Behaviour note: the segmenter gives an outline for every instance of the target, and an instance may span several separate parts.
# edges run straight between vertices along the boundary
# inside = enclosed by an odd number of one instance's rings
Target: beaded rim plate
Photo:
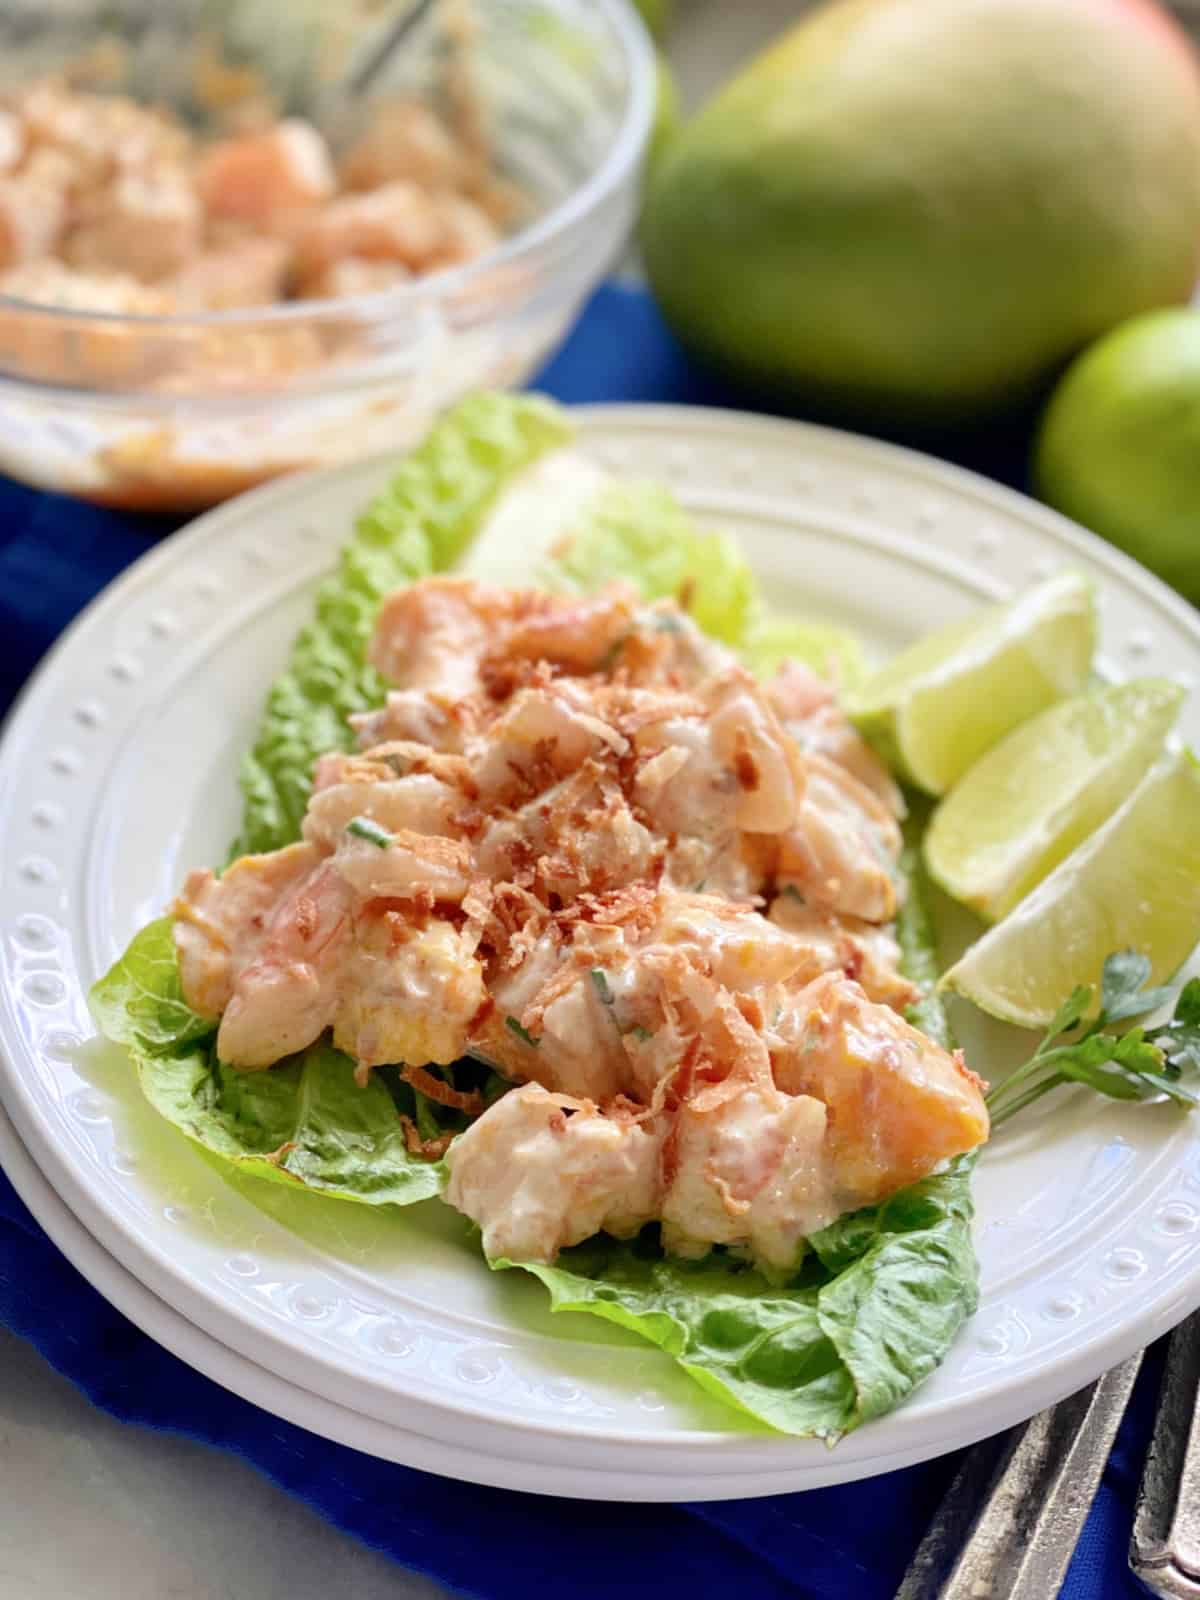
[[[155,1116],[141,1098],[120,1052],[91,1042],[85,987],[171,895],[187,864],[221,857],[237,820],[234,776],[264,692],[355,514],[389,474],[384,460],[261,489],[209,515],[147,555],[92,605],[60,642],[13,711],[0,750],[0,828],[5,841],[0,906],[0,1096],[27,1150],[91,1240],[76,1264],[111,1260],[172,1310],[158,1337],[203,1366],[177,1319],[247,1362],[252,1397],[283,1411],[279,1385],[295,1400],[291,1419],[333,1435],[351,1417],[349,1443],[422,1467],[554,1493],[641,1499],[715,1498],[768,1493],[860,1477],[938,1453],[998,1430],[1077,1388],[1200,1305],[1200,1135],[1169,1106],[1138,1111],[1072,1097],[996,1138],[976,1175],[983,1302],[942,1368],[900,1411],[847,1437],[836,1449],[741,1428],[652,1349],[588,1319],[548,1315],[539,1285],[516,1274],[488,1274],[452,1213],[434,1203],[394,1216],[225,1176]],[[739,536],[775,605],[853,627],[879,657],[946,619],[1070,565],[1098,582],[1107,673],[1168,673],[1193,688],[1200,661],[1200,622],[1184,603],[1126,558],[1030,500],[911,452],[809,425],[702,409],[618,406],[579,410],[580,446],[605,467],[667,481],[698,516]],[[1200,743],[1200,702],[1184,710],[1182,737]],[[253,1370],[271,1375],[255,1393]]]

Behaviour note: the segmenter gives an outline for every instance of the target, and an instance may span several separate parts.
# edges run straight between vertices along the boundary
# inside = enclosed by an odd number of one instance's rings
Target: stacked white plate
[[[120,1052],[92,1042],[84,992],[138,928],[168,903],[189,864],[221,859],[237,821],[236,769],[269,684],[357,512],[390,474],[380,461],[284,483],[238,500],[153,550],[91,607],[59,644],[11,716],[0,753],[0,1046],[0,1158],[34,1213],[84,1274],[132,1319],[191,1364],[269,1410],[370,1453],[466,1479],[558,1494],[645,1500],[751,1496],[866,1476],[943,1452],[1004,1427],[1077,1388],[1200,1305],[1200,1141],[1192,1121],[1168,1107],[1142,1110],[1066,1097],[989,1146],[976,1177],[983,1302],[941,1370],[898,1412],[830,1448],[742,1428],[652,1349],[588,1319],[549,1316],[541,1286],[517,1273],[489,1274],[454,1216],[435,1202],[394,1215],[227,1177],[149,1110]],[[919,456],[810,426],[705,410],[624,406],[580,411],[581,446],[606,468],[665,480],[700,517],[739,536],[775,606],[854,628],[880,658],[929,628],[1070,565],[1098,581],[1107,672],[1174,675],[1193,688],[1200,665],[1200,625],[1190,608],[1122,556],[1028,500]],[[1181,736],[1200,744],[1200,700],[1184,710]]]

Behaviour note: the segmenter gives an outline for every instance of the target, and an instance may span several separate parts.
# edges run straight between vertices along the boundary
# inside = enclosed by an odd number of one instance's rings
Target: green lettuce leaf
[[[669,491],[655,484],[634,482],[608,484],[558,544],[554,557],[536,576],[543,587],[591,591],[618,577],[627,580],[647,599],[680,598],[705,633],[737,647],[756,624],[759,607],[757,583],[736,542],[724,534],[700,532]]]
[[[367,509],[343,550],[338,569],[318,590],[314,618],[297,637],[288,666],[270,688],[254,747],[242,762],[243,821],[232,855],[273,850],[297,839],[310,792],[313,761],[327,751],[352,747],[347,716],[382,705],[385,686],[366,661],[366,648],[381,600],[394,587],[451,566],[469,542],[505,483],[545,451],[570,440],[572,429],[562,410],[535,396],[475,394],[448,411],[402,463],[387,490]]]
[[[941,969],[929,903],[932,885],[925,867],[921,843],[931,808],[925,797],[909,794],[906,798],[908,810],[902,826],[903,839],[898,872],[907,889],[894,925],[901,953],[900,968],[921,993],[920,999],[906,1010],[907,1020],[945,1048],[953,1049],[954,1041],[943,1001],[937,989]]]
[[[977,1304],[977,1272],[971,1239],[970,1157],[882,1204],[840,1219],[810,1240],[812,1258],[794,1282],[780,1288],[746,1263],[719,1251],[696,1263],[661,1254],[649,1233],[629,1243],[601,1236],[561,1253],[554,1265],[493,1260],[496,1270],[519,1266],[538,1278],[550,1292],[552,1310],[590,1314],[622,1326],[664,1349],[704,1390],[782,1432],[833,1440],[893,1408],[940,1364],[959,1327]]]
[[[353,1081],[354,1064],[342,1053],[318,1044],[269,1071],[240,1073],[217,1060],[215,1024],[191,1011],[183,997],[170,920],[165,917],[143,928],[111,970],[93,986],[89,1003],[101,1032],[127,1049],[143,1091],[156,1109],[195,1143],[243,1171],[278,1182],[297,1183],[339,1198],[375,1204],[411,1204],[442,1192],[446,1176],[443,1163],[423,1160],[409,1153],[398,1113],[430,1115],[411,1089],[386,1073],[373,1072],[363,1088]]]
[[[855,1394],[849,1371],[820,1325],[819,1288],[777,1288],[748,1265],[716,1253],[697,1263],[661,1254],[644,1238],[627,1243],[599,1236],[561,1253],[554,1266],[497,1259],[490,1264],[497,1270],[521,1266],[549,1289],[552,1310],[588,1313],[635,1332],[666,1351],[705,1391],[781,1431],[800,1435],[835,1438],[855,1424]]]
[[[809,1245],[832,1278],[818,1293],[819,1323],[851,1377],[856,1397],[852,1425],[889,1412],[941,1364],[961,1324],[978,1304],[978,1269],[972,1241],[971,1154],[951,1163],[948,1170],[899,1192],[882,1205],[844,1217],[810,1238]]]

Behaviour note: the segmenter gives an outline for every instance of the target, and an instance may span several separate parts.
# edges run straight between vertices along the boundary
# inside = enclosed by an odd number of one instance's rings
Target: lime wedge
[[[783,617],[766,617],[751,633],[744,643],[742,652],[747,665],[759,678],[771,677],[785,660],[793,660],[809,668],[820,677],[839,687],[843,692],[861,683],[867,675],[862,646],[854,635],[830,625]]]
[[[990,922],[1001,919],[1119,807],[1158,757],[1184,697],[1183,689],[1167,679],[1146,679],[1107,687],[1058,703],[1015,729],[973,766],[935,811],[923,843],[930,874],[948,893]]]
[[[1044,1027],[1075,986],[1096,983],[1107,955],[1125,949],[1141,950],[1152,962],[1151,984],[1165,982],[1190,954],[1200,936],[1200,764],[1189,751],[1164,756],[1102,827],[1066,858],[1010,915],[976,942],[942,979],[942,985],[962,994],[983,1010],[1022,1027]]]
[[[929,635],[891,661],[846,698],[846,710],[897,774],[936,796],[944,793],[989,749],[1017,725],[1062,698],[1080,692],[1086,685],[1094,646],[1095,616],[1091,586],[1078,575],[1064,574],[1034,588],[1007,605],[991,607]]]

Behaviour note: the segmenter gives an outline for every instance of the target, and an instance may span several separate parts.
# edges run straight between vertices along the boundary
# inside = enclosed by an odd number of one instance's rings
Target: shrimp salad
[[[244,776],[248,812],[237,854],[223,871],[191,871],[163,922],[144,932],[93,995],[100,1026],[131,1050],[148,1095],[195,1140],[263,1172],[360,1201],[441,1198],[476,1225],[489,1263],[534,1271],[560,1306],[610,1316],[671,1347],[716,1393],[785,1431],[835,1436],[897,1401],[937,1363],[975,1297],[966,1170],[989,1130],[981,1083],[951,1046],[896,937],[919,924],[915,890],[902,864],[904,798],[839,708],[836,686],[794,657],[757,676],[745,617],[728,623],[724,642],[696,623],[732,584],[736,550],[691,529],[638,526],[646,504],[591,483],[603,512],[574,507],[569,539],[552,528],[520,553],[538,583],[495,583],[470,571],[511,479],[536,498],[566,422],[540,401],[480,396],[443,420],[360,530],[269,706]],[[257,1081],[288,1087],[306,1075],[327,1099],[319,1139],[301,1121],[238,1115]],[[418,491],[458,454],[463,482],[453,537]],[[164,1084],[200,1051],[207,1078],[185,1115]],[[177,1021],[150,1036],[142,1022],[149,987]],[[583,556],[612,575],[585,594],[567,575]],[[355,1136],[330,1157],[330,1120],[342,1113]],[[738,1335],[713,1336],[717,1308],[733,1304]]]
[[[388,290],[423,274],[462,264],[492,249],[523,211],[523,199],[493,168],[490,151],[477,127],[455,129],[415,98],[382,103],[338,158],[311,121],[281,116],[265,101],[245,110],[224,136],[202,140],[174,112],[121,95],[96,93],[65,78],[38,78],[0,99],[0,293],[60,309],[153,315],[195,313],[270,305],[286,299],[337,299]]]

